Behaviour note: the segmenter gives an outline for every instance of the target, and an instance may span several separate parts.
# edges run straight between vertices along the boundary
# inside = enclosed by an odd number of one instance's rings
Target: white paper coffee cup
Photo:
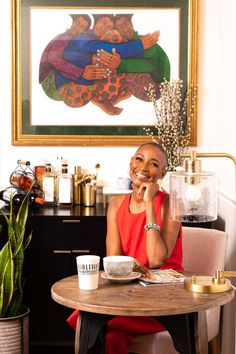
[[[83,255],[81,256],[77,256],[76,259],[77,264],[78,276],[79,288],[82,290],[93,290],[98,288],[99,270],[100,257],[96,255]]]

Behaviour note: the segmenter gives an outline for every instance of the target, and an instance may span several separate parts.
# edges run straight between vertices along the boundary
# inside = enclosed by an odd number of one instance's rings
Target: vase
[[[20,315],[12,317],[4,318],[0,318],[0,354],[29,354],[29,314],[30,310],[26,306],[22,306],[22,310]]]

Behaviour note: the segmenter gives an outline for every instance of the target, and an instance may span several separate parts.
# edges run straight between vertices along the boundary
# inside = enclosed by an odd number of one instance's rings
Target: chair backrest
[[[183,266],[185,270],[195,273],[199,273],[205,275],[215,275],[215,270],[220,269],[224,270],[227,244],[227,235],[225,232],[213,229],[198,228],[192,227],[183,227]],[[210,341],[218,334],[220,318],[220,306],[206,311],[208,336],[208,341]]]
[[[216,269],[224,269],[227,241],[227,233],[213,229],[198,228],[192,227],[183,227],[183,265],[185,270],[195,273],[199,273],[205,275],[214,275]],[[129,345],[129,351],[133,353],[152,354],[177,354],[170,336],[166,330],[162,332],[158,332],[154,334],[137,336]],[[211,341],[217,334],[219,330],[220,306],[206,311],[207,321],[208,341]]]
[[[205,275],[214,275],[216,269],[224,269],[227,243],[227,235],[225,232],[213,229],[209,229],[192,227],[183,227],[183,266],[186,271],[201,273]]]

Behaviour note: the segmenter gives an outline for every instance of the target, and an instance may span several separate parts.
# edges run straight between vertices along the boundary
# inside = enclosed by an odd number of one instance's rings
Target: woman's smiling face
[[[142,183],[149,182],[156,182],[159,178],[163,178],[166,172],[166,168],[167,162],[164,154],[158,147],[153,144],[145,144],[138,149],[135,154],[131,159],[130,166],[130,176],[132,180],[133,184],[138,186]]]

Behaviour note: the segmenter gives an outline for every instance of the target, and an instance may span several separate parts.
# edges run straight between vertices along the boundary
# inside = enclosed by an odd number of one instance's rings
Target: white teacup
[[[120,255],[122,256],[108,256],[103,258],[103,264],[105,272],[110,276],[114,277],[118,277],[127,276],[132,272],[134,264],[134,257],[124,256]]]

